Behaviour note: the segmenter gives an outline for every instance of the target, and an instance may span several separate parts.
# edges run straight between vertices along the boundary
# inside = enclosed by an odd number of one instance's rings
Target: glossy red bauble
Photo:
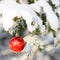
[[[9,47],[12,51],[17,53],[22,51],[24,47],[25,43],[23,39],[24,38],[22,38],[18,36],[11,38],[9,42]]]

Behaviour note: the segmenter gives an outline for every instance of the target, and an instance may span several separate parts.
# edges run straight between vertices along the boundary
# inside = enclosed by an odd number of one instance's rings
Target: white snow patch
[[[55,3],[55,6],[59,6],[60,4],[60,0],[51,0],[54,5]]]
[[[39,0],[41,1],[37,2],[37,6],[38,4],[41,8],[42,6],[44,11],[45,12],[47,17],[47,21],[48,21],[50,25],[53,30],[57,31],[57,30],[59,27],[58,21],[58,17],[56,15],[53,11],[51,6],[48,4],[46,0]]]

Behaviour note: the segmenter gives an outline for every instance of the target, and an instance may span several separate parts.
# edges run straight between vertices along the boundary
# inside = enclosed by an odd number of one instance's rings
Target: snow
[[[33,4],[29,5],[31,6],[33,10],[39,13],[41,9],[37,4]]]
[[[11,2],[12,3],[17,1],[15,0],[2,0],[3,4],[5,2]]]
[[[60,0],[51,0],[53,4],[55,4],[56,7],[60,5]]]
[[[55,13],[56,11],[59,15],[60,18],[60,8],[59,6],[56,10],[55,8]]]
[[[47,17],[46,17],[48,22],[49,22],[50,25],[53,30],[57,31],[57,30],[59,27],[58,20],[59,20],[55,13],[53,11],[51,6],[44,0],[39,0],[41,1],[37,2],[37,6],[38,4],[41,8],[42,6],[44,11],[45,12]]]
[[[26,20],[27,27],[28,31],[33,32],[38,26],[39,25],[41,29],[42,25],[42,21],[41,18],[36,15],[35,11],[38,12],[40,12],[41,7],[43,7],[43,9],[46,14],[47,21],[48,21],[50,25],[53,30],[57,31],[57,30],[59,27],[58,21],[58,17],[56,15],[53,11],[51,7],[47,2],[46,0],[40,0],[34,4],[28,5],[21,5],[15,2],[11,2],[13,3],[6,1],[8,2],[3,1],[5,2],[1,2],[0,6],[0,10],[2,7],[3,13],[3,26],[6,31],[8,31],[11,27],[12,29],[12,27],[15,23],[13,20],[13,18],[17,16],[17,17],[21,17],[22,16],[24,20]],[[34,22],[34,24],[32,27],[31,23]],[[40,7],[40,8],[39,9],[39,7]],[[8,17],[7,18],[7,16],[8,16]]]
[[[55,15],[52,11],[51,14],[47,14],[47,19],[50,25],[53,30],[57,31],[59,27],[58,19],[56,15]]]
[[[25,49],[26,52],[28,56],[31,54],[31,45],[30,44],[26,44]]]
[[[20,5],[16,3],[9,3],[3,2],[5,3],[1,3],[0,6],[1,8],[2,6],[3,12],[3,26],[6,31],[8,31],[11,27],[12,29],[13,24],[14,26],[14,21],[12,19],[17,16],[17,17],[21,17],[22,16],[24,20],[26,20],[27,27],[28,31],[32,32],[33,31],[37,28],[38,24],[37,23],[40,22],[40,28],[42,25],[42,21],[31,8],[31,7],[28,6],[30,5]],[[31,24],[34,20],[34,25],[32,26]],[[27,9],[28,9],[28,10],[27,11]],[[37,21],[38,19],[38,22]]]
[[[9,1],[7,0],[7,2],[4,2],[6,1],[1,2],[0,6],[0,10],[1,8],[3,12],[3,26],[6,31],[7,31],[12,28],[15,23],[13,20],[13,18],[17,16],[17,17],[21,17],[22,16],[24,20],[26,20],[27,27],[28,31],[33,32],[38,26],[39,24],[39,29],[41,29],[41,33],[43,29],[45,32],[45,27],[42,28],[43,24],[42,26],[42,19],[38,16],[36,15],[35,11],[39,13],[41,12],[41,7],[42,7],[44,12],[46,15],[47,20],[51,28],[56,31],[58,30],[59,26],[58,20],[59,20],[55,13],[52,9],[52,7],[48,4],[46,0],[40,0],[35,3],[30,5],[26,4],[27,5],[21,4],[19,4],[15,2],[10,3],[12,2],[8,2]],[[32,22],[34,22],[34,25],[31,25]],[[58,3],[59,2],[55,3],[58,4]],[[15,0],[13,0],[13,1],[14,1]],[[58,1],[59,0],[57,0],[57,1]],[[55,0],[55,2],[56,2],[56,1]],[[40,8],[39,9],[39,7],[40,7]]]

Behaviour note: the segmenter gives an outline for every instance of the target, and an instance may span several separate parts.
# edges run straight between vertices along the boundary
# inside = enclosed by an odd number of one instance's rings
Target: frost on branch
[[[59,4],[60,0],[39,0],[34,3],[30,4],[24,4],[20,3],[22,4],[16,2],[15,0],[4,0],[0,2],[0,12],[2,15],[3,24],[3,28],[7,31],[12,35],[16,35],[17,34],[21,36],[21,35],[25,36],[31,34],[33,35],[31,37],[35,35],[36,34],[37,35],[41,35],[44,41],[44,33],[45,34],[47,34],[45,37],[47,36],[47,41],[48,39],[50,43],[50,37],[53,41],[54,39],[53,35],[57,35],[56,34],[57,32],[60,28],[60,24],[59,26],[60,20],[59,22],[60,18],[60,2]],[[30,41],[28,37],[28,40],[25,42],[27,42],[26,47],[29,47],[29,51],[27,48],[26,50],[28,51],[26,52],[31,52],[30,48],[33,47],[36,47],[36,49],[39,45],[40,47],[40,40],[38,44],[37,44],[36,43],[36,40],[35,39],[31,41],[31,39]],[[33,45],[34,43],[38,46]],[[45,45],[41,42],[43,45],[43,46]],[[42,47],[40,48],[44,48],[46,47]],[[39,37],[38,41],[40,39]],[[51,36],[50,34],[51,31]],[[48,37],[49,35],[49,39]],[[37,36],[36,38],[38,38]],[[31,53],[29,53],[27,53],[29,54]],[[52,33],[53,31],[53,34]]]
[[[18,24],[14,21],[12,20],[16,17],[20,18],[21,16],[25,21],[26,22],[28,31],[33,32],[35,30],[37,29],[35,28],[39,28],[39,30],[43,29],[43,27],[45,32],[45,29],[42,24],[42,22],[44,22],[44,20],[42,20],[41,16],[38,16],[36,13],[36,12],[41,15],[40,13],[42,12],[42,14],[45,13],[46,15],[46,20],[49,24],[52,29],[56,31],[57,31],[59,27],[58,20],[59,20],[55,13],[52,9],[52,8],[48,3],[48,2],[44,0],[40,0],[33,4],[27,5],[17,4],[19,3],[14,2],[10,3],[12,2],[8,2],[8,0],[7,1],[7,2],[4,1],[0,2],[0,9],[2,9],[3,13],[3,18],[2,16],[3,22],[3,26],[6,31],[10,31],[8,30],[13,28],[12,27],[16,24]],[[43,8],[43,11],[40,10]],[[8,17],[7,18],[7,16],[8,16]],[[32,25],[32,23],[33,23],[33,24]]]

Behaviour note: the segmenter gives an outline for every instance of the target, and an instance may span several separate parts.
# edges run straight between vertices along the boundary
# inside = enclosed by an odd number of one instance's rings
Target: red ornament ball
[[[18,36],[11,38],[9,42],[9,47],[13,52],[17,53],[22,51],[24,47],[25,44],[24,39]]]

